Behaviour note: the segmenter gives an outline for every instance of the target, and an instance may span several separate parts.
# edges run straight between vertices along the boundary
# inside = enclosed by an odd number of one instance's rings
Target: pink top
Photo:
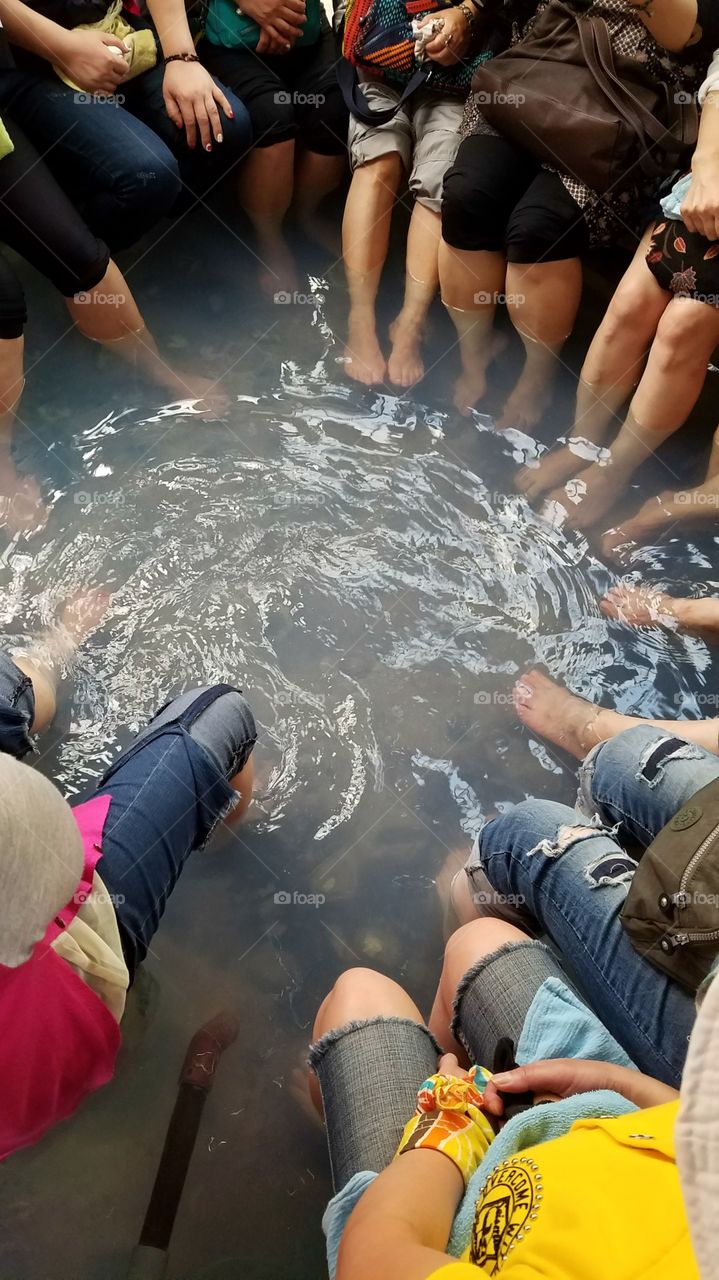
[[[120,1042],[119,1026],[100,998],[52,948],[52,941],[69,926],[91,890],[95,867],[101,856],[101,837],[111,798],[102,795],[72,810],[83,841],[85,860],[81,879],[71,901],[49,924],[43,939],[37,943],[29,960],[17,968],[0,967],[0,1160],[39,1139],[51,1126],[72,1114],[84,1096],[111,1079]]]

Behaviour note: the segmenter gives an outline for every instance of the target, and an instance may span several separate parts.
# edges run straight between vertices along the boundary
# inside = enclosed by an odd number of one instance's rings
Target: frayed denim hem
[[[412,1019],[395,1016],[387,1016],[379,1015],[371,1018],[352,1020],[347,1022],[339,1027],[330,1030],[310,1045],[307,1061],[308,1066],[315,1071],[322,1058],[331,1047],[346,1036],[370,1026],[376,1025],[380,1023],[416,1027],[428,1037],[438,1057],[444,1054],[445,1050],[441,1047],[427,1026]]]

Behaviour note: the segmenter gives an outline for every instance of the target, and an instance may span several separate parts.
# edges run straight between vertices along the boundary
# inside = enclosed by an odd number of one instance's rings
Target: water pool
[[[83,791],[172,690],[222,678],[236,679],[247,691],[259,722],[257,802],[251,821],[191,860],[163,923],[128,1017],[126,1044],[115,1081],[44,1142],[2,1166],[2,1280],[122,1280],[144,1216],[187,1042],[197,1026],[222,1007],[237,1014],[242,1028],[209,1101],[173,1239],[172,1280],[298,1280],[324,1274],[320,1216],[330,1190],[323,1135],[302,1106],[298,1080],[316,1006],[342,968],[358,963],[383,968],[428,1008],[444,942],[436,880],[448,853],[471,840],[486,813],[531,795],[572,799],[572,762],[534,740],[516,723],[509,694],[516,675],[537,661],[580,694],[641,714],[698,716],[711,677],[710,654],[700,640],[609,623],[596,601],[616,575],[578,534],[566,537],[545,525],[513,490],[512,473],[534,446],[520,436],[498,436],[485,416],[463,422],[444,411],[452,354],[412,400],[349,387],[337,362],[344,298],[338,277],[312,267],[301,302],[262,309],[242,263],[230,272],[219,238],[201,262],[196,253],[203,222],[190,219],[169,236],[166,259],[138,263],[131,278],[158,337],[174,358],[227,375],[234,404],[225,422],[208,423],[122,373],[71,334],[30,373],[19,447],[51,498],[49,525],[37,538],[2,544],[0,603],[5,643],[28,638],[73,586],[101,582],[114,594],[108,616],[83,648],[36,764],[71,797]],[[717,592],[716,539],[678,534],[635,558],[635,573],[671,589]],[[31,325],[29,366],[49,342]],[[434,341],[451,344],[437,315]]]

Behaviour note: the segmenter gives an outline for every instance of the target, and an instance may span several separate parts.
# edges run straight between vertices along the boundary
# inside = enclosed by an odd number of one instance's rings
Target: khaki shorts
[[[421,92],[414,95],[389,123],[380,125],[366,125],[351,115],[349,130],[350,161],[353,170],[382,156],[395,152],[399,154],[409,175],[409,189],[416,200],[436,212],[440,212],[444,175],[453,162],[460,142],[459,129],[465,105],[460,99]],[[397,103],[401,91],[385,83],[363,80],[364,93],[373,111]]]

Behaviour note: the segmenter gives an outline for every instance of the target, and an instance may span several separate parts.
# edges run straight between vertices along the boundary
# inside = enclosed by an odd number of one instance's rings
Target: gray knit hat
[[[84,862],[82,841],[70,808],[54,785],[32,768],[0,753],[0,966],[17,967],[29,959],[35,943],[41,939],[54,915],[69,902],[78,886]]]

